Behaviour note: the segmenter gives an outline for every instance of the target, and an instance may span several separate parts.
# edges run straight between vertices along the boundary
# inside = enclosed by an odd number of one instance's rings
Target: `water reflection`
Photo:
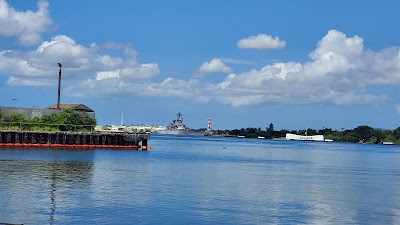
[[[62,192],[66,190],[73,192],[74,190],[78,192],[81,186],[89,186],[93,170],[93,164],[88,162],[72,161],[62,161],[56,160],[50,162],[44,167],[48,175],[44,178],[51,180],[50,189],[50,193],[51,207],[50,216],[49,220],[50,224],[54,224],[55,219],[55,215],[57,207],[57,199],[59,192]]]
[[[381,146],[331,143],[264,142],[263,144],[255,144],[256,141],[230,142],[206,142],[196,143],[196,147],[189,145],[179,145],[175,142],[169,145],[169,139],[163,140],[164,147],[157,157],[170,160],[175,164],[181,165],[187,174],[181,177],[187,178],[191,174],[196,174],[196,179],[190,179],[191,185],[188,192],[182,193],[185,189],[180,188],[181,194],[196,202],[191,205],[195,206],[196,213],[203,215],[205,221],[217,223],[223,221],[214,218],[230,219],[224,222],[237,222],[253,224],[292,224],[363,224],[367,223],[380,224],[395,224],[399,219],[399,194],[398,189],[399,175],[400,149],[395,147],[388,149]],[[184,162],[195,163],[195,169],[189,170],[190,166]],[[184,180],[174,176],[174,180]],[[182,185],[173,184],[174,187]]]
[[[4,214],[0,213],[0,218],[9,218],[7,222],[28,224],[33,222],[36,223],[41,221],[45,223],[55,224],[57,214],[58,204],[64,204],[69,201],[70,194],[77,192],[83,187],[90,185],[93,171],[93,155],[93,151],[70,151],[58,149],[37,150],[19,149],[1,149],[0,168],[0,184],[2,204],[2,211],[9,213]],[[80,156],[88,161],[80,161],[75,159]],[[33,214],[26,214],[25,211],[37,212]]]
[[[215,139],[209,141],[205,138],[199,139],[153,138],[152,144],[155,148],[150,151],[109,151],[105,150],[83,151],[41,150],[36,151],[12,150],[0,150],[0,196],[1,202],[0,219],[15,223],[54,224],[189,224],[197,223],[210,224],[398,224],[400,216],[400,192],[398,188],[400,181],[400,149],[393,146],[383,148],[370,145],[349,145],[330,143],[301,143],[258,140]]]

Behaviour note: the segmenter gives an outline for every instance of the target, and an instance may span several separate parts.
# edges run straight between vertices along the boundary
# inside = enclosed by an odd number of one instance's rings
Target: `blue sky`
[[[208,118],[212,118],[212,128],[217,129],[232,129],[246,127],[260,127],[264,129],[272,122],[276,129],[294,129],[315,128],[351,129],[361,125],[390,129],[400,127],[400,31],[397,27],[400,21],[399,1],[311,1],[271,1],[263,0],[241,1],[158,1],[154,0],[132,1],[128,0],[110,1],[101,0],[89,1],[0,0],[0,105],[27,107],[37,106],[43,108],[57,102],[58,62],[62,63],[62,80],[61,103],[82,103],[94,109],[99,124],[119,124],[123,111],[125,124],[143,124],[166,125],[173,119],[178,111],[183,112],[186,125],[195,128],[206,127]]]

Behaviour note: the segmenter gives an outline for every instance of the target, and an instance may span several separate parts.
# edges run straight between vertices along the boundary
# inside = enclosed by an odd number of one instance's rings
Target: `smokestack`
[[[58,111],[60,108],[60,95],[61,79],[61,72],[62,64],[60,63],[58,63],[59,69],[59,73],[58,88],[58,93],[57,106]]]

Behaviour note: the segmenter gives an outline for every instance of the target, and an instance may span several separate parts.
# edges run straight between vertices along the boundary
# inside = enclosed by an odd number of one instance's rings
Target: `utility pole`
[[[18,99],[14,98],[11,100],[13,100],[14,106],[15,108],[15,101]]]
[[[60,63],[58,63],[59,69],[59,73],[58,88],[58,93],[57,106],[58,111],[60,108],[60,96],[61,80],[61,72],[62,64]]]

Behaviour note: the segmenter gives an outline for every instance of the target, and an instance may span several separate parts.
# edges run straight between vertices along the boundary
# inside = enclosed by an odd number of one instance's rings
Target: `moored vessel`
[[[183,115],[179,112],[178,111],[177,118],[177,119],[172,121],[170,125],[169,125],[164,129],[162,129],[154,130],[154,133],[157,134],[178,135],[185,136],[187,135],[190,136],[204,136],[205,134],[205,130],[203,129],[198,129],[198,130],[187,127],[183,122]]]

